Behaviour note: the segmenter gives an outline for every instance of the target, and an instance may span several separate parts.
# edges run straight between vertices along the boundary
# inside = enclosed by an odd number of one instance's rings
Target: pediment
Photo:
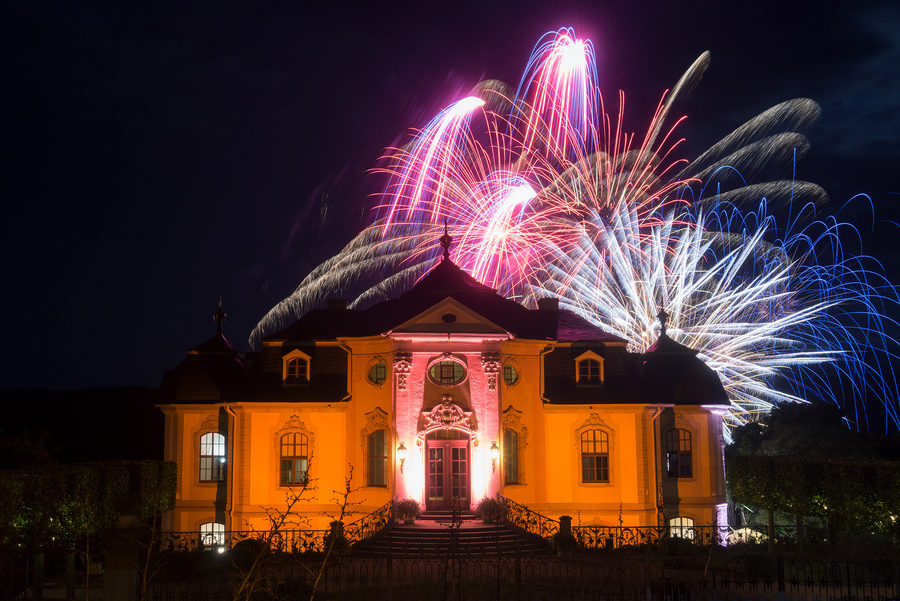
[[[456,333],[463,334],[467,333],[480,334],[496,334],[509,335],[506,330],[468,308],[451,297],[449,297],[404,323],[392,329],[392,333],[428,333],[449,334]]]

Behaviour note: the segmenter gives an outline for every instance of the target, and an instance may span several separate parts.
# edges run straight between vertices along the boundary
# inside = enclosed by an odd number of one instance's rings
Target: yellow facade
[[[172,402],[160,406],[166,416],[165,457],[178,463],[177,508],[166,517],[166,530],[196,532],[209,523],[226,530],[268,529],[268,510],[284,510],[286,495],[304,488],[295,482],[307,477],[310,485],[295,509],[298,528],[325,529],[338,510],[336,501],[352,471],[351,522],[395,498],[413,498],[432,509],[442,510],[455,499],[467,510],[484,496],[499,493],[548,517],[572,516],[574,525],[647,526],[685,517],[695,525],[715,525],[725,500],[722,448],[722,416],[729,406],[717,378],[691,352],[662,334],[659,345],[642,355],[627,353],[624,342],[549,302],[531,311],[486,290],[446,260],[403,297],[358,312],[336,302],[330,309],[310,312],[295,324],[263,340],[263,350],[241,356],[220,335],[198,347],[163,382]]]

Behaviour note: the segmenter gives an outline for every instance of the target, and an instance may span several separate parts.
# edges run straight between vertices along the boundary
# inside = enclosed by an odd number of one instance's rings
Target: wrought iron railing
[[[349,524],[344,527],[344,535],[350,543],[360,542],[368,539],[379,533],[392,524],[395,516],[395,500],[392,499],[373,512]]]
[[[291,553],[318,552],[324,550],[324,541],[330,530],[281,530],[277,532],[247,530],[249,531],[221,531],[208,533],[188,532],[169,532],[161,534],[160,549],[170,551],[192,551],[200,549],[216,550],[220,549],[233,548],[245,541],[254,540],[262,543],[269,542],[274,550]]]
[[[636,527],[589,525],[587,526],[572,526],[572,533],[579,545],[585,548],[618,548],[657,544],[666,539],[679,539],[700,545],[721,544],[725,542],[727,535],[727,530],[716,526],[684,526],[658,527],[650,526]]]
[[[500,495],[504,502],[505,508],[503,520],[511,525],[531,534],[535,534],[544,538],[550,538],[559,531],[560,521],[548,517],[533,511],[522,505],[515,502],[510,499]]]
[[[180,551],[190,551],[200,549],[221,549],[232,548],[245,540],[269,541],[275,551],[292,553],[319,552],[325,550],[325,542],[331,530],[285,529],[276,532],[247,530],[243,531],[191,532],[169,532],[162,535],[161,548],[165,550]],[[343,527],[343,533],[348,542],[355,543],[372,537],[391,524],[395,513],[394,500],[392,499],[371,513]]]

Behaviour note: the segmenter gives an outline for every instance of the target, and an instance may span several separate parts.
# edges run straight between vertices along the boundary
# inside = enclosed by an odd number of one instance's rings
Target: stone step
[[[392,529],[379,535],[364,544],[357,550],[361,553],[374,556],[399,555],[442,555],[458,553],[466,555],[512,555],[519,553],[526,555],[547,555],[551,549],[545,541],[524,536],[505,524],[484,524],[480,520],[468,519],[458,522],[455,528],[448,527],[452,521],[443,524],[441,519],[431,520],[420,519],[412,524],[396,523]]]

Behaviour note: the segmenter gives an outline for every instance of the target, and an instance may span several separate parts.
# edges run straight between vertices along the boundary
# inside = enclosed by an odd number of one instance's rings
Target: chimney
[[[347,309],[348,303],[346,299],[328,299],[328,309],[334,311],[342,311]]]
[[[538,301],[538,309],[542,311],[559,310],[559,298],[539,298]]]

